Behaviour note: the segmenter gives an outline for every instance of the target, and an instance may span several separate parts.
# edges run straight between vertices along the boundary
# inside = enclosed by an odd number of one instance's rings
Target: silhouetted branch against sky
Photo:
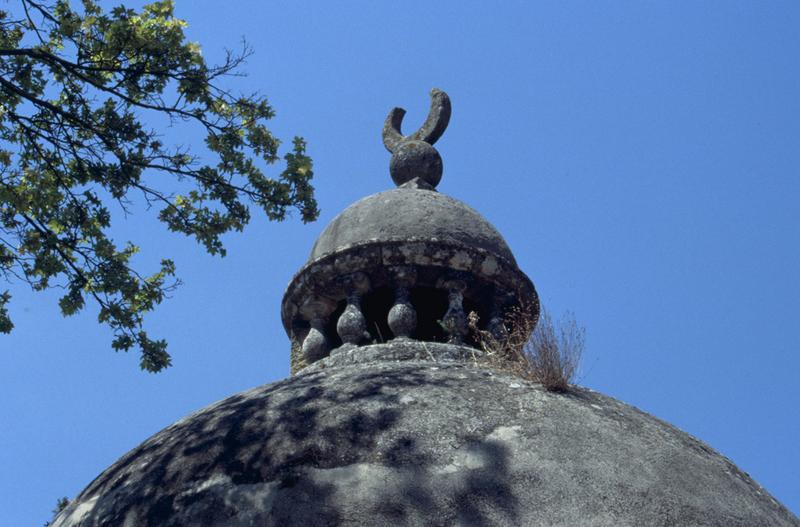
[[[111,238],[114,205],[127,215],[138,200],[159,210],[158,216],[168,229],[192,237],[211,254],[226,255],[222,235],[243,229],[251,219],[251,207],[275,222],[284,219],[290,209],[297,209],[303,222],[314,220],[319,215],[310,182],[313,174],[303,138],[295,137],[291,151],[284,155],[284,169],[271,177],[265,167],[280,161],[279,141],[266,126],[275,111],[262,95],[236,95],[221,85],[221,79],[237,74],[251,51],[245,44],[239,52],[228,52],[220,65],[206,64],[199,44],[186,39],[184,21],[175,17],[172,0],[154,2],[136,10],[119,7],[104,9],[98,1],[86,0],[77,8],[65,1],[47,2],[21,0],[4,5],[0,13],[0,274],[8,280],[25,281],[35,290],[64,289],[58,304],[65,317],[81,311],[89,300],[99,308],[98,320],[112,329],[114,350],[139,349],[141,369],[157,372],[171,363],[166,341],[148,336],[143,319],[180,283],[173,260],[166,254],[157,272],[145,275],[131,259],[140,250],[135,241],[120,245]],[[201,128],[205,136],[205,149],[183,147],[148,124],[159,117]],[[0,332],[9,333],[13,327],[9,305],[11,294],[0,291]]]

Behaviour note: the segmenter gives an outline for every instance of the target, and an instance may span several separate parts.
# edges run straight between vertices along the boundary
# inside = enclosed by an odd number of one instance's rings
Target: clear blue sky
[[[0,338],[0,500],[7,525],[41,525],[59,496],[74,496],[108,465],[150,435],[188,413],[238,391],[288,375],[288,343],[278,316],[284,286],[304,261],[323,226],[353,200],[392,187],[379,130],[387,111],[396,104],[408,108],[407,127],[415,127],[425,118],[430,87],[445,88],[454,103],[450,128],[437,145],[446,165],[440,190],[472,205],[497,226],[554,314],[569,308],[587,329],[588,348],[580,383],[634,405],[693,434],[724,454],[797,514],[800,510],[799,336],[800,292],[800,4],[793,2],[421,2],[221,2],[178,0],[177,10],[211,61],[245,37],[256,51],[246,67],[249,76],[231,82],[243,91],[261,90],[279,112],[273,128],[284,139],[304,134],[314,160],[321,219],[305,227],[297,219],[274,225],[259,216],[245,233],[228,237],[228,258],[207,257],[193,242],[167,232],[144,209],[120,224],[116,237],[141,242],[140,266],[151,271],[161,256],[172,255],[186,284],[150,319],[151,332],[168,339],[175,366],[157,376],[138,371],[136,354],[113,354],[109,334],[90,311],[62,320],[53,294],[35,294],[12,285],[15,333]],[[165,136],[184,143],[200,142],[198,137],[165,128]]]

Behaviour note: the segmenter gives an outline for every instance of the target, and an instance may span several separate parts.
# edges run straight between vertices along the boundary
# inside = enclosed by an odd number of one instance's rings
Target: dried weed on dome
[[[473,354],[473,360],[477,364],[508,372],[541,384],[549,391],[563,393],[569,390],[579,369],[585,347],[585,329],[577,323],[573,314],[567,312],[555,323],[547,310],[542,309],[538,322],[530,317],[527,309],[514,309],[507,315],[504,330],[498,339],[497,333],[478,328],[479,318],[475,311],[468,314],[468,322],[471,334],[483,352],[482,354]]]

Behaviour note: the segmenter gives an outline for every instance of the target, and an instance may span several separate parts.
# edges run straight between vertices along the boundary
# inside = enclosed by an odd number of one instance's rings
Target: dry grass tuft
[[[526,309],[516,309],[508,315],[505,325],[507,332],[499,337],[487,331],[478,328],[478,315],[472,311],[468,316],[469,327],[484,354],[475,356],[476,362],[512,373],[528,380],[541,383],[547,390],[555,392],[565,392],[574,381],[585,347],[585,329],[578,325],[572,313],[566,313],[556,324],[546,310],[542,310],[539,320],[531,332],[534,323]]]

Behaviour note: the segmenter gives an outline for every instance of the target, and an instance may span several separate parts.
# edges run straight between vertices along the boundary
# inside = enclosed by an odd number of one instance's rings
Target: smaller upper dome
[[[503,258],[512,264],[516,264],[513,254],[499,232],[479,213],[467,205],[453,198],[434,191],[409,188],[397,188],[363,198],[340,213],[324,230],[313,247],[309,260],[313,261],[325,255],[365,242],[403,241],[410,240],[450,243],[478,248]]]
[[[442,90],[433,89],[428,117],[420,129],[406,136],[400,132],[405,110],[396,107],[387,116],[382,133],[385,147],[393,154],[389,164],[390,174],[398,188],[365,197],[339,214],[325,229],[313,247],[308,261],[291,281],[282,300],[281,317],[292,344],[292,368],[294,372],[329,355],[342,353],[367,344],[394,339],[477,345],[478,332],[487,332],[497,339],[508,338],[511,315],[526,317],[525,332],[533,329],[539,314],[538,296],[530,279],[520,270],[506,241],[486,219],[466,204],[434,190],[442,177],[443,161],[433,145],[445,131],[451,115],[450,99]]]

